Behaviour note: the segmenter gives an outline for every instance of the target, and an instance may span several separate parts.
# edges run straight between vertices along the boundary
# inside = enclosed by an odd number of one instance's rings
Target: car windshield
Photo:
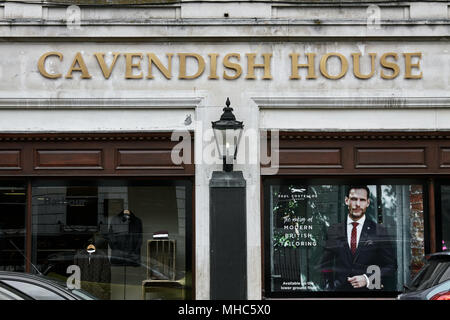
[[[421,271],[411,283],[410,289],[417,290],[424,290],[430,288],[435,285],[443,282],[450,279],[450,261],[429,261],[425,267]]]

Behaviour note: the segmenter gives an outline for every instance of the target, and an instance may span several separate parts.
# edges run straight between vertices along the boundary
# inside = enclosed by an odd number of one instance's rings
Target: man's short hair
[[[351,190],[354,189],[362,189],[366,190],[367,194],[367,199],[371,198],[370,197],[370,191],[368,187],[366,186],[368,185],[350,185],[348,188],[347,193],[347,197],[349,197],[350,193]]]

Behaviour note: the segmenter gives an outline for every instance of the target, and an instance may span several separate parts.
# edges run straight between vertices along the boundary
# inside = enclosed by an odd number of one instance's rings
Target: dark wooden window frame
[[[424,186],[425,244],[425,254],[436,252],[440,236],[439,224],[440,218],[437,190],[441,181],[450,178],[450,132],[315,132],[281,131],[279,135],[279,158],[278,173],[274,175],[261,175],[261,229],[262,297],[296,297],[300,295],[279,294],[266,294],[267,279],[265,268],[268,258],[265,254],[267,210],[265,200],[268,196],[265,191],[266,181],[277,179],[307,180],[312,179],[330,179],[330,181],[382,181],[393,180],[405,181],[411,179],[422,182]],[[315,296],[331,297],[326,292]],[[340,293],[335,295],[343,298],[347,294]],[[271,136],[268,132],[269,148]],[[311,292],[301,296],[312,296]],[[270,163],[261,167],[269,167]],[[369,296],[374,297],[373,293]]]

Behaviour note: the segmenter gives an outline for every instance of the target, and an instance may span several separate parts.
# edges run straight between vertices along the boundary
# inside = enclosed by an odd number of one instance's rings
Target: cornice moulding
[[[253,97],[252,99],[260,109],[425,109],[450,108],[450,97]]]
[[[21,98],[0,98],[0,109],[55,109],[59,110],[64,109],[87,109],[91,110],[106,109],[196,109],[202,100],[202,97],[193,97],[191,98],[136,98],[132,99],[100,98]]]

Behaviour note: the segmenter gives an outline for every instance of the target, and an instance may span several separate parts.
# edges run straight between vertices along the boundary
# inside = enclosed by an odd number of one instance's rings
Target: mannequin
[[[109,300],[110,296],[111,268],[107,254],[102,250],[97,250],[97,249],[94,243],[90,242],[84,249],[78,250],[75,256],[74,263],[80,267],[81,275],[81,284],[82,288],[100,298],[103,299]]]
[[[139,266],[141,261],[141,254],[140,256],[142,241],[142,220],[135,216],[131,210],[125,209],[120,212],[115,216],[113,216],[110,220],[108,235],[109,244],[111,248],[111,264],[119,266]]]
[[[90,264],[91,256],[94,252],[95,254],[96,249],[94,245],[93,244],[89,244],[86,249],[86,250],[89,255],[88,258],[89,256],[89,262]]]

